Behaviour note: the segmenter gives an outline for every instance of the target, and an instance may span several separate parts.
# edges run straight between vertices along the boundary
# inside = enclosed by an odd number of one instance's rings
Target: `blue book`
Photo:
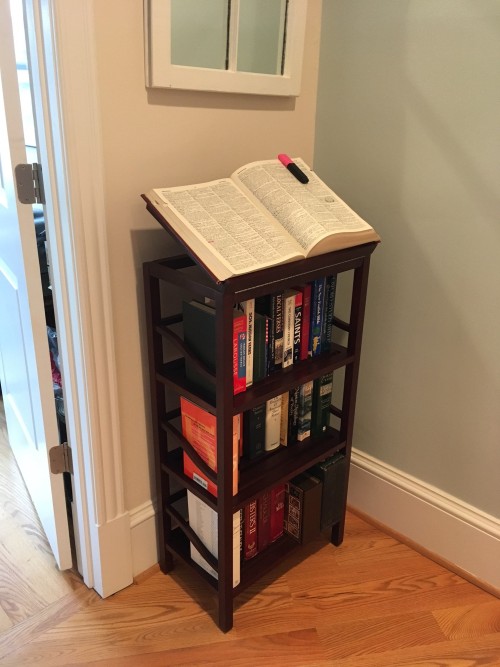
[[[315,279],[312,283],[311,296],[311,312],[310,341],[309,348],[311,356],[316,356],[320,354],[322,350],[322,324],[324,316],[324,304],[326,281],[326,277]]]

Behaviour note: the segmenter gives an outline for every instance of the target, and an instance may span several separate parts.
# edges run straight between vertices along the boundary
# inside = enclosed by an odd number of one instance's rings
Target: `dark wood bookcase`
[[[180,255],[144,263],[144,277],[157,500],[159,562],[162,572],[167,573],[174,567],[174,558],[183,560],[215,589],[218,601],[218,625],[224,633],[233,627],[233,599],[292,551],[302,547],[286,534],[250,561],[241,561],[241,583],[233,589],[233,513],[243,508],[249,501],[337,452],[343,452],[347,460],[346,471],[348,475],[370,258],[377,244],[371,243],[235,277],[219,283],[189,255]],[[232,312],[234,304],[311,281],[331,274],[345,275],[350,295],[350,315],[345,321],[333,316],[334,329],[341,333],[342,344],[334,343],[329,351],[275,372],[237,395],[233,395]],[[337,428],[330,426],[325,434],[273,451],[254,461],[246,461],[240,466],[238,494],[233,496],[232,482],[233,416],[257,406],[275,396],[326,373],[341,370],[340,405],[332,405],[330,411]],[[186,355],[196,362],[182,337],[181,298],[212,299],[216,310],[216,400],[212,401],[195,390],[187,381],[184,369]],[[210,470],[181,435],[179,396],[184,396],[216,416],[217,434],[217,474]],[[188,489],[218,513],[218,560],[212,556],[191,529],[182,505]],[[183,450],[187,452],[218,487],[217,499],[183,473]],[[217,571],[217,581],[190,559],[190,541]],[[331,542],[338,546],[343,540],[347,483],[346,479],[341,518],[331,529]],[[199,365],[200,372],[208,373],[207,369]]]

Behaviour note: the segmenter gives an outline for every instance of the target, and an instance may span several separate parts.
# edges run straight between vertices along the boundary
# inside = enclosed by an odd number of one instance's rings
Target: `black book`
[[[255,458],[264,452],[265,442],[266,403],[264,403],[249,410],[243,413],[243,455],[250,459]]]
[[[278,292],[273,294],[269,294],[262,297],[258,297],[255,302],[255,311],[261,314],[269,317],[272,321],[272,326],[270,327],[268,364],[267,365],[268,374],[274,371],[281,369],[283,364],[283,343],[284,323],[283,300],[283,292]]]

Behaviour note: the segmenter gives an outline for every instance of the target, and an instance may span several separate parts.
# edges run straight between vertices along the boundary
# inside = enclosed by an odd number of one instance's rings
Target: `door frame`
[[[34,36],[43,102],[45,133],[44,140],[48,158],[51,211],[47,211],[46,227],[52,267],[53,287],[65,398],[66,425],[73,456],[73,515],[80,571],[86,584],[105,597],[132,583],[132,563],[130,519],[124,500],[115,358],[107,241],[104,187],[104,167],[99,116],[97,75],[92,0],[24,0],[28,18],[29,34]]]

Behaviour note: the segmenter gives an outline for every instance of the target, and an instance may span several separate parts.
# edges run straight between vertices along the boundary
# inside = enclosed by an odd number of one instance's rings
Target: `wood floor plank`
[[[318,621],[318,633],[328,657],[335,660],[384,652],[392,650],[402,650],[412,647],[436,643],[444,640],[445,636],[431,612],[417,612],[379,617],[332,623],[326,618]]]
[[[442,631],[447,638],[452,639],[457,639],[472,638],[497,632],[500,632],[500,600],[494,599],[483,604],[477,605],[461,606],[449,609],[434,610],[433,614]]]

